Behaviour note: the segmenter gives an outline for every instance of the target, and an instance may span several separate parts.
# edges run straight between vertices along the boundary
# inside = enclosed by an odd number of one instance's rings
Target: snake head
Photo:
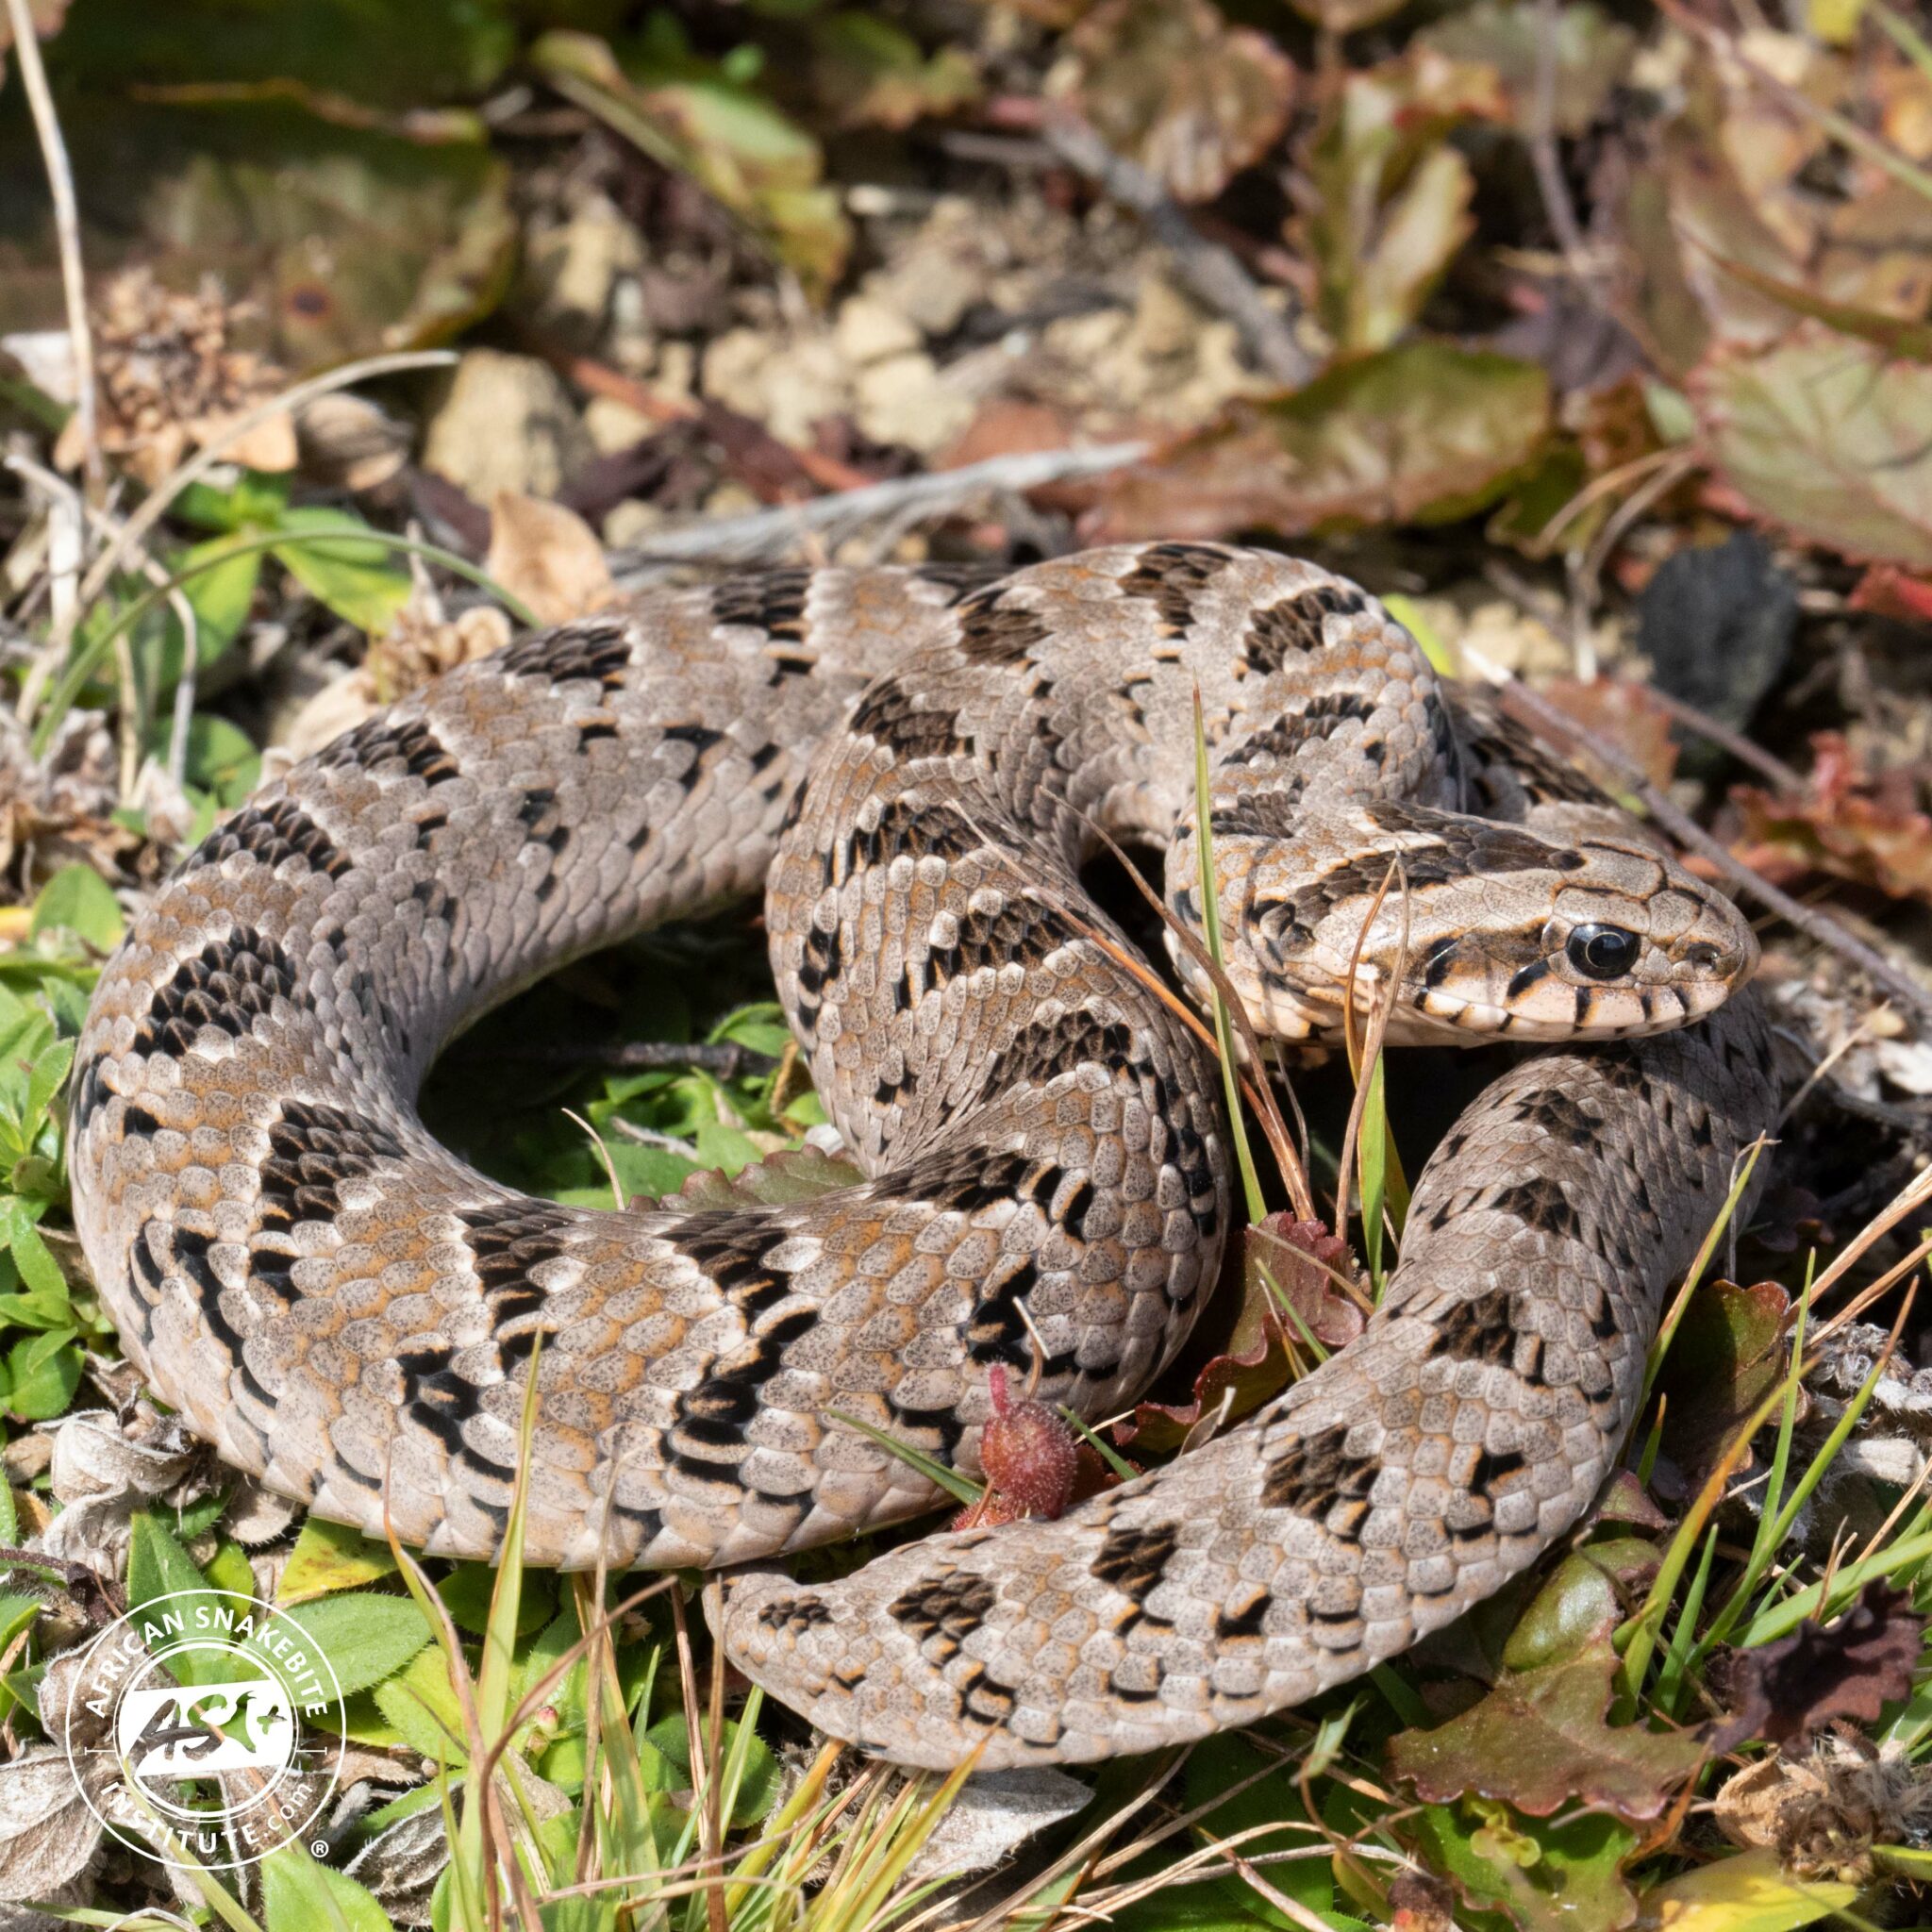
[[[1711,1012],[1752,975],[1759,952],[1749,924],[1732,902],[1652,844],[1622,815],[1600,808],[1562,807],[1532,828],[1421,810],[1370,814],[1354,857],[1321,871],[1310,866],[1308,845],[1216,854],[1228,975],[1257,1032],[1290,1039],[1338,1036],[1349,994],[1364,1018],[1398,986],[1387,1037],[1401,1044],[1499,1035],[1533,1041],[1625,1038],[1680,1027]]]

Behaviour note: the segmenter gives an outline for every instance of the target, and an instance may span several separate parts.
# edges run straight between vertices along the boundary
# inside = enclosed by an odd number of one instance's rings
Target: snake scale
[[[723,1639],[742,1668],[828,1731],[910,1764],[1069,1761],[1141,1749],[1246,1722],[1369,1668],[1494,1589],[1578,1518],[1620,1447],[1660,1294],[1717,1213],[1740,1150],[1772,1122],[1768,1038],[1747,979],[1757,946],[1738,912],[1474,696],[1439,681],[1405,631],[1363,591],[1302,561],[1218,545],[1152,543],[1019,569],[783,570],[643,595],[452,672],[266,787],[185,860],[107,965],[77,1050],[70,1146],[76,1224],[112,1319],[151,1385],[231,1462],[330,1518],[453,1557],[490,1557],[506,1528],[525,1377],[539,1374],[526,1551],[543,1564],[742,1565],[907,1516],[934,1500],[920,1478],[827,1412],[841,1411],[973,1470],[996,1362],[1091,1418],[1129,1401],[1176,1352],[1214,1279],[1234,1210],[1218,1069],[1079,881],[1093,827],[1166,847],[1169,906],[1198,930],[1193,700],[1211,743],[1211,842],[1232,981],[1262,1033],[1332,1039],[1347,1001],[1392,1000],[1391,1039],[1546,1041],[1474,1102],[1420,1175],[1400,1265],[1366,1333],[1238,1430],[1056,1521],[933,1537],[812,1589],[760,1571],[726,1597]],[[641,927],[763,889],[776,984],[826,1108],[869,1179],[784,1206],[594,1211],[518,1196],[434,1142],[413,1103],[435,1052],[477,1012],[565,960]]]

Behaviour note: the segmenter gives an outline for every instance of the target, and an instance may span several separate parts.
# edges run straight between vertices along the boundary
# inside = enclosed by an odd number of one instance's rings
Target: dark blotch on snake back
[[[958,649],[973,662],[1001,665],[1022,664],[1053,635],[1051,625],[1038,613],[1024,606],[1004,604],[1006,586],[997,584],[972,595],[958,604]]]
[[[911,1632],[928,1655],[939,1661],[957,1654],[962,1643],[979,1625],[995,1602],[995,1590],[988,1579],[959,1573],[924,1582],[888,1606],[888,1613]]]
[[[1229,564],[1228,552],[1210,545],[1180,542],[1158,542],[1148,545],[1132,570],[1119,579],[1119,588],[1128,594],[1153,601],[1165,634],[1171,637],[1185,636],[1194,623],[1194,597]]]
[[[1291,1441],[1271,1464],[1260,1494],[1264,1507],[1287,1510],[1312,1521],[1321,1521],[1337,1503],[1366,1503],[1381,1465],[1375,1457],[1352,1455],[1345,1446],[1350,1425],[1339,1423],[1311,1435]]]
[[[854,735],[869,735],[891,751],[901,763],[925,758],[947,757],[969,749],[969,741],[958,735],[957,712],[947,709],[920,708],[896,680],[887,679],[874,686],[852,716],[849,728]]]
[[[383,1127],[328,1104],[284,1101],[281,1117],[268,1128],[272,1152],[261,1164],[260,1219],[263,1225],[286,1227],[304,1221],[331,1221],[341,1210],[340,1183],[368,1175],[380,1159],[402,1158],[402,1145]]]
[[[332,879],[341,877],[352,864],[294,800],[282,797],[266,806],[246,808],[208,836],[185,863],[187,867],[222,862],[243,852],[273,870],[290,858],[299,858],[309,871],[320,873]]]
[[[202,1026],[215,1025],[238,1041],[250,1032],[255,1021],[269,1014],[276,998],[292,999],[296,991],[296,971],[281,946],[249,927],[237,925],[225,938],[208,941],[198,954],[181,961],[171,979],[155,992],[150,1008],[134,1035],[134,1050],[145,1056],[160,1050],[178,1058],[187,1055]]]
[[[316,756],[315,763],[325,769],[379,775],[399,762],[407,774],[433,788],[460,775],[457,761],[426,724],[419,721],[392,723],[380,714],[336,740]]]
[[[1142,1528],[1119,1526],[1109,1530],[1090,1567],[1092,1576],[1121,1592],[1138,1607],[1158,1588],[1179,1541],[1179,1526],[1171,1523]]]
[[[504,652],[499,661],[507,675],[538,678],[554,685],[583,680],[595,680],[608,695],[623,688],[631,660],[631,648],[621,628],[608,625],[574,625],[529,636]]]

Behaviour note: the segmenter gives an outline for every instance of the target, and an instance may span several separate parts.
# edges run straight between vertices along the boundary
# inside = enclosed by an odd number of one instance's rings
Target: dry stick
[[[709,1785],[720,1774],[723,1766],[701,1744],[694,1664],[682,1591],[670,1592],[693,1792],[704,1792],[704,1807],[700,1814],[700,1874],[712,1880],[706,1894],[708,1932],[727,1932],[722,1922],[723,1895],[714,1877],[723,1871],[723,1848],[710,1801]]]
[[[1359,929],[1351,957],[1343,1017],[1344,1032],[1356,1085],[1338,1162],[1335,1230],[1344,1238],[1350,1216],[1349,1199],[1365,1108],[1374,1070],[1381,1058],[1387,1029],[1401,994],[1401,977],[1407,957],[1410,933],[1410,901],[1400,853],[1391,855],[1389,867]],[[1366,1038],[1357,1044],[1356,990],[1364,945],[1391,889],[1399,882],[1401,889],[1402,926],[1387,1000],[1374,997]],[[1369,1233],[1366,1201],[1362,1205],[1364,1257],[1368,1252]]]
[[[1575,574],[1578,594],[1590,605],[1594,606],[1602,571],[1625,534],[1655,504],[1702,466],[1704,458],[1698,452],[1687,450],[1674,453],[1670,459],[1658,465],[1607,519],[1604,526],[1591,545]]]
[[[708,1932],[729,1932],[724,1879],[724,1818],[723,1805],[723,1789],[726,1755],[724,1745],[724,1692],[726,1662],[722,1644],[714,1641],[709,1689],[708,1737],[709,1775],[705,1791],[708,1835],[715,1856],[706,1868],[710,1883],[705,1894]],[[722,1622],[723,1587],[714,1574],[704,1582],[708,1622],[715,1630]]]
[[[91,331],[88,319],[77,205],[72,171],[42,58],[27,0],[7,0],[15,51],[49,180],[74,367],[76,418],[82,440],[85,473],[92,486],[103,483],[104,473],[98,439],[96,389]]]
[[[176,687],[167,767],[169,777],[178,786],[185,767],[187,737],[193,708],[198,666],[198,622],[183,589],[152,556],[143,551],[137,562],[151,583],[163,591],[183,632],[183,661]],[[29,458],[16,455],[7,458],[4,465],[50,495],[57,491],[78,502],[80,512],[96,532],[111,541],[117,526],[110,515],[80,501],[65,480]],[[125,672],[131,667],[131,656],[125,651],[117,653]],[[124,777],[123,797],[126,797],[132,783]],[[123,708],[132,716],[131,702]]]
[[[1808,780],[1792,767],[1694,706],[1654,686],[1647,687],[1648,698],[1688,730],[1712,743],[1759,774],[1782,795],[1802,797],[1810,791]]]
[[[1708,860],[1730,884],[1822,945],[1837,954],[1917,1017],[1920,1024],[1932,1034],[1932,994],[1823,912],[1801,904],[1735,857],[1654,785],[1632,760],[1601,738],[1591,736],[1532,690],[1476,651],[1465,649],[1466,659],[1514,698],[1540,727],[1601,761],[1642,803],[1648,814],[1683,846]]]
[[[1149,452],[1149,443],[1134,441],[1042,452],[1022,452],[942,472],[924,474],[730,518],[702,519],[656,532],[638,544],[610,554],[616,586],[628,590],[659,575],[661,565],[695,561],[751,561],[787,555],[807,536],[820,533],[831,545],[893,518],[950,516],[974,499],[991,492],[1019,493],[1057,482],[1108,473],[1138,461]]]
[[[1267,303],[1237,256],[1199,232],[1183,209],[1154,176],[1133,161],[1116,153],[1089,125],[1071,114],[1053,113],[1041,132],[1060,158],[1089,179],[1109,198],[1139,215],[1158,241],[1170,251],[1184,280],[1208,305],[1233,321],[1265,373],[1290,388],[1301,387],[1315,374],[1313,362],[1296,341],[1289,323]]]
[[[1527,142],[1539,191],[1548,220],[1573,276],[1587,288],[1589,278],[1585,239],[1561,172],[1555,125],[1557,58],[1558,13],[1557,0],[1537,0],[1535,25],[1536,42],[1530,126]]]

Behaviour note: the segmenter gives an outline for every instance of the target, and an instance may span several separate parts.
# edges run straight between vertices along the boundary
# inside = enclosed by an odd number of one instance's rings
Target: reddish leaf
[[[1115,1440],[1155,1452],[1178,1446],[1206,1416],[1237,1420],[1286,1387],[1292,1376],[1295,1357],[1307,1354],[1300,1329],[1278,1313],[1277,1290],[1325,1347],[1341,1346],[1361,1331],[1362,1310],[1335,1289],[1333,1275],[1353,1276],[1347,1246],[1319,1223],[1299,1222],[1279,1212],[1246,1229],[1244,1239],[1242,1306],[1226,1347],[1198,1372],[1190,1404],[1140,1403],[1131,1421],[1115,1426]]]
[[[1735,787],[1732,798],[1743,814],[1744,857],[1774,876],[1789,880],[1817,870],[1875,887],[1892,896],[1932,899],[1932,820],[1920,806],[1922,788],[1908,770],[1872,775],[1861,770],[1845,741],[1836,733],[1813,735],[1814,765],[1810,793],[1801,801],[1774,795],[1755,787]]]
[[[1628,1468],[1615,1473],[1600,1500],[1591,1521],[1600,1524],[1620,1524],[1649,1530],[1661,1530],[1669,1526],[1670,1520],[1651,1499],[1638,1475]]]
[[[1346,1241],[1328,1232],[1324,1223],[1297,1220],[1285,1212],[1268,1215],[1244,1230],[1244,1313],[1251,1309],[1278,1313],[1276,1295],[1284,1296],[1321,1343],[1332,1350],[1345,1345],[1361,1333],[1366,1319],[1361,1306],[1340,1289],[1337,1280],[1352,1280],[1355,1273]]]
[[[1932,624],[1932,580],[1912,576],[1892,566],[1876,566],[1867,572],[1848,599],[1850,608],[1869,612],[1909,623]]]
[[[1591,682],[1562,678],[1540,687],[1540,695],[1586,730],[1591,741],[1607,743],[1636,762],[1654,784],[1666,787],[1675,774],[1677,749],[1672,736],[1672,719],[1646,686],[1626,679],[1600,677]]]
[[[1674,1465],[1686,1493],[1700,1484],[1733,1434],[1783,1374],[1783,1335],[1790,1304],[1785,1289],[1771,1281],[1745,1288],[1720,1280],[1704,1286],[1692,1298],[1664,1362],[1660,1384],[1666,1397],[1663,1450]]]
[[[1813,1730],[1838,1717],[1870,1724],[1879,1717],[1883,1704],[1908,1696],[1912,1689],[1912,1673],[1924,1651],[1926,1620],[1912,1609],[1911,1591],[1876,1579],[1867,1584],[1857,1603],[1833,1624],[1824,1627],[1807,1619],[1789,1638],[1733,1655],[1724,1684],[1735,1711],[1709,1734],[1711,1748],[1728,1752],[1751,1737],[1780,1745],[1801,1746]]]

